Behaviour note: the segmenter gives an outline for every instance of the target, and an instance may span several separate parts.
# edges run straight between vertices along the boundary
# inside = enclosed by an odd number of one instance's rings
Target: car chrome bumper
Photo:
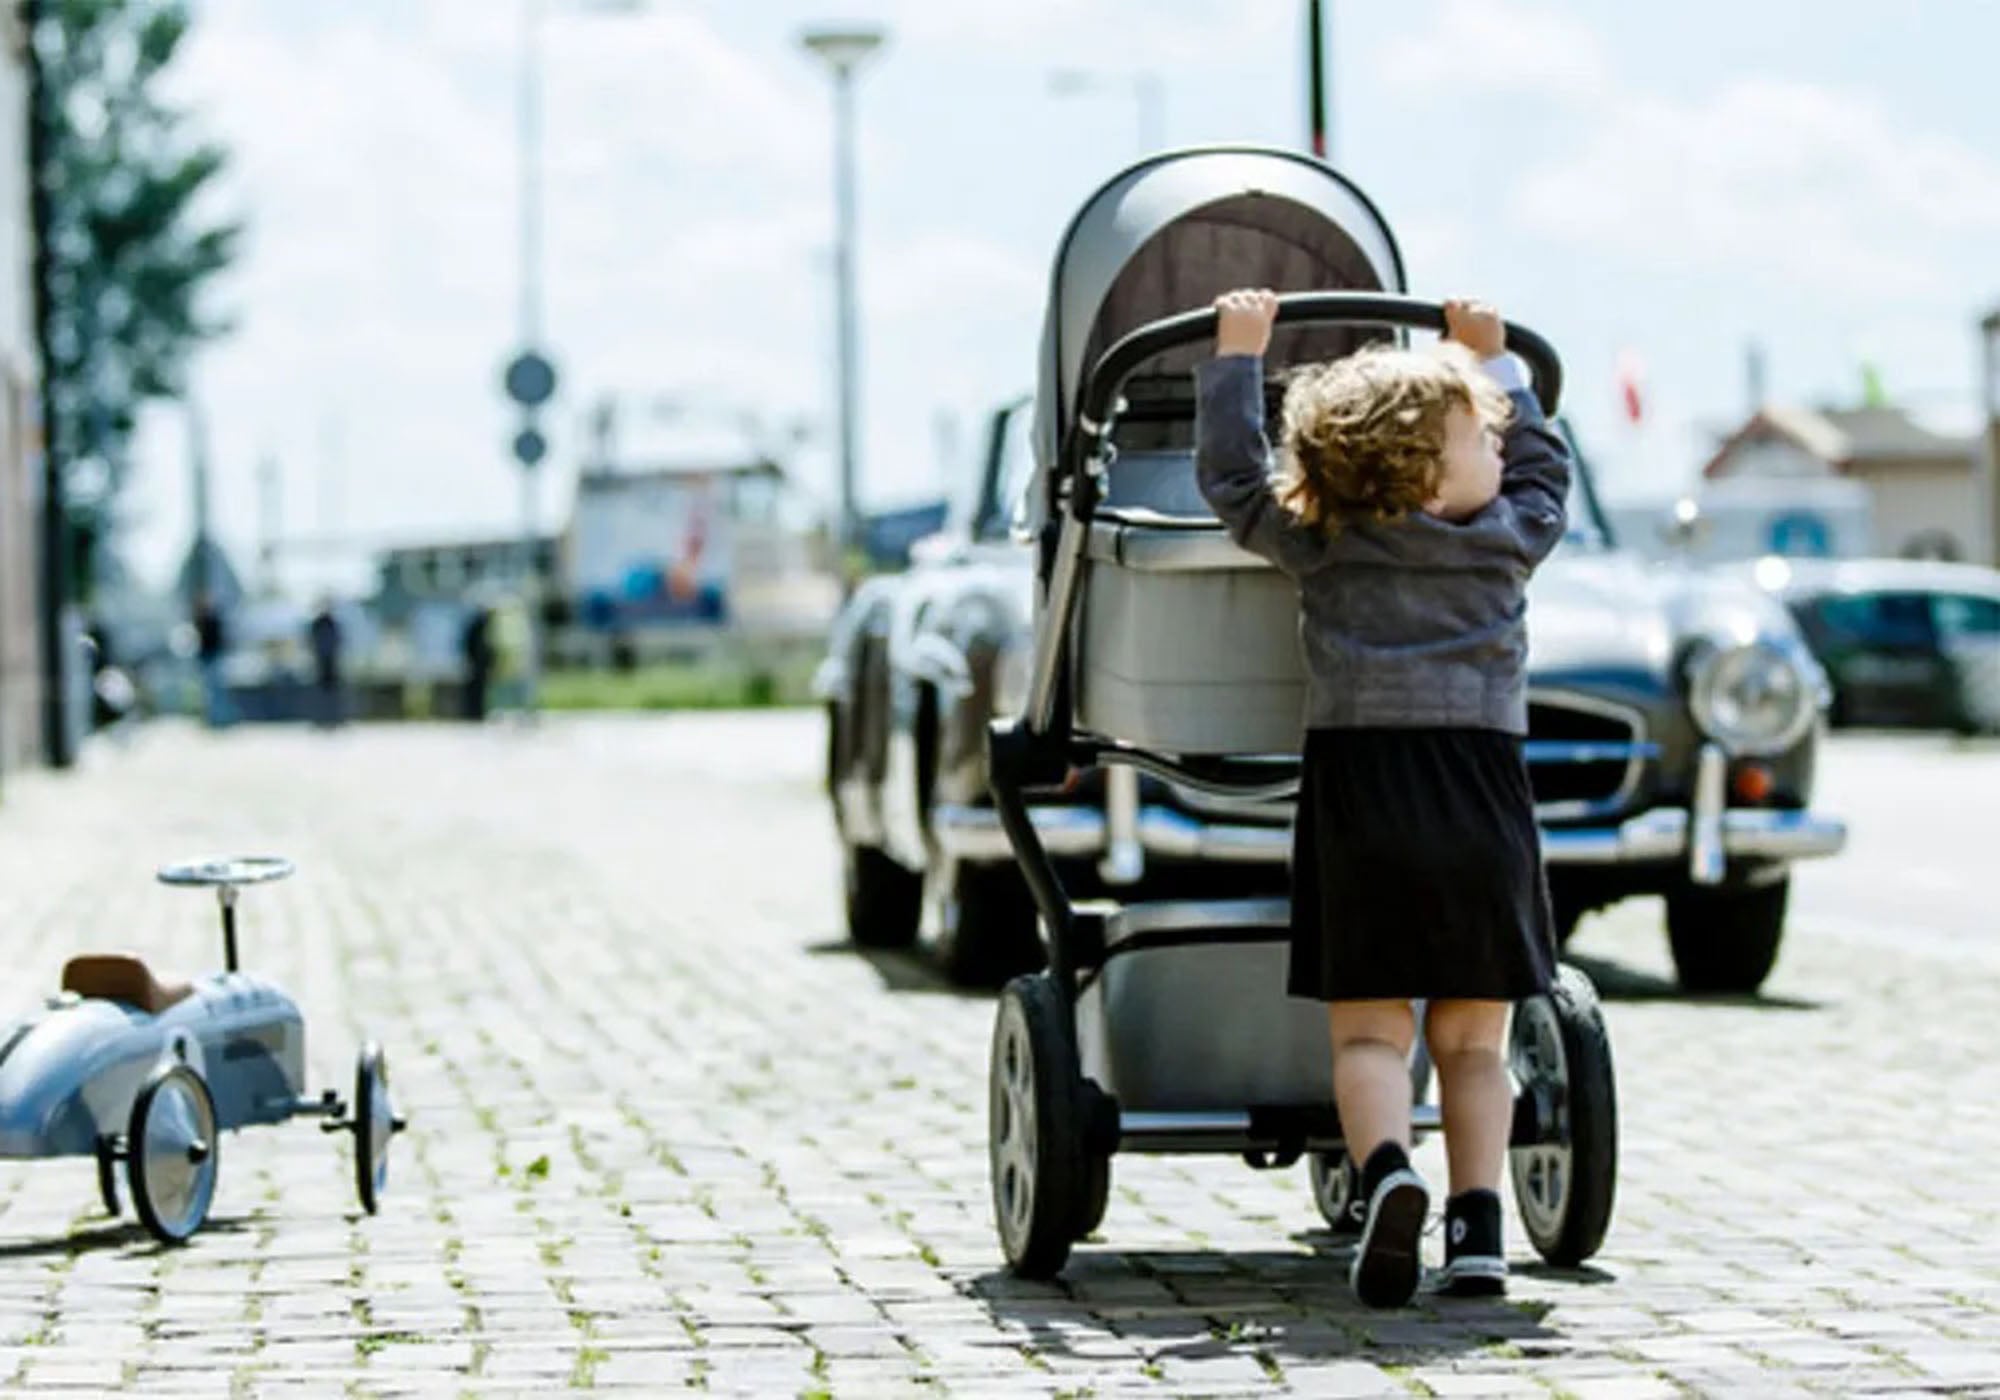
[[[1545,828],[1541,835],[1544,858],[1549,865],[1604,865],[1685,862],[1696,883],[1716,883],[1731,859],[1790,861],[1835,855],[1846,845],[1847,829],[1843,821],[1807,811],[1738,808],[1715,811],[1712,821],[1682,808],[1658,808],[1613,826]],[[1136,846],[1147,855],[1181,861],[1283,864],[1291,855],[1291,828],[1205,821],[1168,807],[1149,805],[1138,808],[1135,824]],[[1030,808],[1030,817],[1050,856],[1059,858],[1105,858],[1114,848],[1110,821],[1094,806],[1043,806]],[[995,810],[981,807],[944,806],[934,812],[934,827],[940,847],[948,856],[974,863],[1007,862],[1013,855]],[[1117,868],[1122,880],[1105,871],[1112,883],[1132,883],[1144,872],[1129,862]]]
[[[1847,835],[1844,822],[1809,812],[1756,809],[1722,810],[1712,835],[1702,831],[1698,843],[1694,835],[1697,826],[1686,809],[1656,809],[1614,827],[1544,830],[1541,839],[1546,862],[1552,865],[1654,863],[1687,859],[1696,882],[1713,883],[1728,858],[1791,860],[1834,855],[1844,847]],[[1712,864],[1708,852],[1718,850],[1722,859]]]

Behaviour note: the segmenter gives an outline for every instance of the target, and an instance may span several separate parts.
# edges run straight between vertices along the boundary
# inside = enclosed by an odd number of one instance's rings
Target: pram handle
[[[1100,438],[1125,379],[1143,362],[1164,351],[1215,336],[1218,313],[1209,307],[1150,322],[1121,337],[1098,358],[1079,398],[1077,421],[1086,439]],[[1446,325],[1443,305],[1411,297],[1370,293],[1327,292],[1282,295],[1278,300],[1277,323],[1338,322],[1398,326],[1442,332]],[[1545,414],[1554,414],[1562,385],[1562,364],[1551,344],[1537,333],[1510,321],[1505,323],[1506,347],[1524,358],[1532,373],[1536,396]]]

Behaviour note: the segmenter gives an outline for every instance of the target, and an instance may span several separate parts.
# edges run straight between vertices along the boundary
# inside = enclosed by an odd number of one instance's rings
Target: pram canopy
[[[1233,287],[1262,286],[1277,291],[1405,291],[1403,264],[1391,230],[1367,196],[1333,169],[1310,156],[1273,149],[1219,146],[1152,157],[1117,174],[1085,202],[1061,239],[1054,259],[1038,371],[1035,436],[1037,469],[1046,475],[1073,423],[1082,377],[1106,348],[1141,325],[1201,306]],[[1274,368],[1337,357],[1382,334],[1378,328],[1306,323],[1278,328],[1266,361]],[[1157,356],[1134,376],[1129,393],[1137,402],[1149,381],[1186,391],[1185,376],[1208,351],[1205,346],[1183,346]]]

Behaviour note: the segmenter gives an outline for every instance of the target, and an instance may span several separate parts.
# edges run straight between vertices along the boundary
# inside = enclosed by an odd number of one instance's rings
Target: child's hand
[[[1276,295],[1268,290],[1239,289],[1219,296],[1212,304],[1218,313],[1215,352],[1217,356],[1236,355],[1262,355],[1268,346],[1278,307]]]
[[[1463,299],[1448,299],[1443,304],[1446,323],[1446,339],[1460,342],[1482,359],[1490,359],[1505,352],[1505,324],[1496,310],[1485,302]]]

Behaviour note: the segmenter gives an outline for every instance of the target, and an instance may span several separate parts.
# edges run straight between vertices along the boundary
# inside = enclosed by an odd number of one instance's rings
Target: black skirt
[[[1328,1001],[1401,998],[1517,1000],[1549,990],[1555,968],[1553,924],[1521,739],[1492,729],[1310,729],[1306,737],[1293,856],[1290,994]]]

